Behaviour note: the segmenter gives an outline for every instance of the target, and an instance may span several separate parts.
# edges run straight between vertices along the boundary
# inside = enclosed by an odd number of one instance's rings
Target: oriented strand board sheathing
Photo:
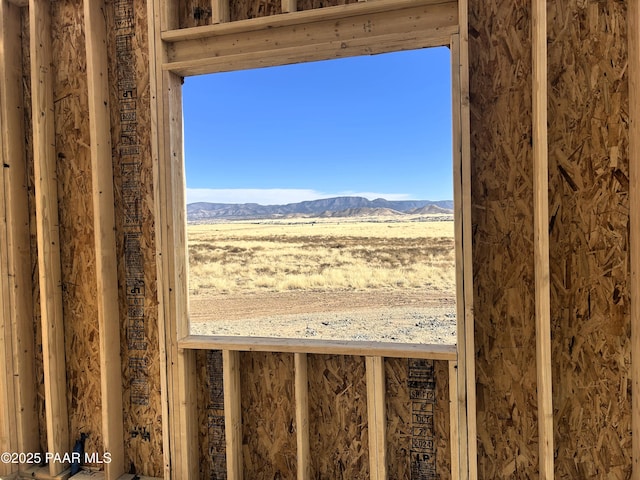
[[[414,429],[417,425],[413,417],[414,406],[411,397],[412,389],[414,397],[419,395],[422,385],[412,385],[409,375],[409,359],[385,358],[386,383],[387,429],[388,480],[401,480],[415,478],[411,476],[411,468],[419,468],[411,454],[413,440],[419,442],[416,446],[420,447],[420,441],[434,440],[433,450],[435,451],[436,478],[443,480],[451,478],[451,468],[449,439],[450,420],[449,416],[448,361],[426,361],[434,365],[435,395],[433,403],[433,424],[431,429],[420,438]],[[425,470],[419,478],[431,478]],[[417,409],[425,403],[417,399]]]
[[[332,355],[308,355],[310,451],[317,453],[312,454],[312,478],[343,480],[361,478],[369,478],[369,468],[365,361],[363,357]]]
[[[140,0],[113,0],[107,4],[107,20],[112,143],[113,149],[114,187],[120,312],[125,450],[125,469],[132,473],[159,477],[163,475],[162,419],[158,325],[157,276],[155,258],[155,223],[152,212],[154,203],[152,161],[150,141],[150,92],[147,2]]]
[[[307,10],[321,8],[331,6],[343,5],[353,3],[358,3],[359,0],[298,0],[297,5],[297,10]]]
[[[469,38],[471,125],[473,257],[478,439],[478,474],[480,478],[530,478],[536,476],[538,461],[538,448],[534,303],[532,160],[531,151],[531,19],[530,2],[523,0],[470,0],[469,5]]]
[[[37,248],[36,215],[35,208],[35,190],[33,140],[33,132],[31,116],[32,107],[31,98],[29,31],[29,18],[28,9],[23,8],[21,13],[22,33],[23,79],[23,103],[25,119],[25,149],[28,179],[28,199],[30,215],[30,242],[32,277],[31,281],[34,307],[33,311],[35,368],[36,396],[39,429],[40,447],[41,452],[47,452],[47,443],[45,398],[41,321],[40,308],[36,308],[40,303],[39,278]]]
[[[390,461],[388,467],[388,480],[402,480],[410,478],[410,469],[411,427],[411,404],[409,395],[408,372],[408,360],[397,358],[385,358],[387,424],[387,457]]]
[[[437,454],[437,468],[439,480],[446,480],[451,478],[450,422],[449,391],[449,362],[443,361],[433,361],[434,365],[436,386],[436,395],[434,409],[434,425],[435,447]]]
[[[185,28],[212,24],[211,23],[212,15],[212,4],[211,0],[183,0],[179,2],[179,28]]]
[[[294,373],[294,354],[281,353],[247,352],[241,354],[241,387],[243,446],[243,475],[247,478],[259,480],[270,480],[275,478],[290,479],[296,478],[297,465],[296,458],[297,454],[295,414]]]
[[[556,475],[561,478],[631,478],[631,427],[629,243],[628,233],[629,207],[628,103],[626,3],[617,1],[588,2],[562,0],[549,3],[549,120],[551,301],[553,316],[553,386],[556,432]]]
[[[54,80],[54,98],[58,187],[65,342],[70,443],[84,433],[89,434],[85,446],[86,452],[102,454],[101,398],[97,308],[96,303],[96,278],[93,230],[93,216],[91,166],[89,145],[88,102],[82,4],[80,0],[67,0],[52,3],[52,26],[53,54],[55,59]]]
[[[230,19],[233,21],[248,19],[273,15],[282,13],[282,0],[230,0]]]
[[[196,353],[196,360],[198,379],[197,400],[198,414],[197,420],[199,428],[200,466],[199,474],[200,478],[210,480],[223,480],[227,478],[226,469],[225,429],[224,408],[222,352],[218,350],[214,351],[205,351],[201,350]]]

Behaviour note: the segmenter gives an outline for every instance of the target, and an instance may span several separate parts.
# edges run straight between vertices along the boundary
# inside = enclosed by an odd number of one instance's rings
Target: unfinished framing
[[[636,1],[385,0],[57,0],[0,0],[0,316],[0,452],[70,452],[81,433],[89,433],[86,450],[98,456],[110,452],[110,464],[89,463],[107,479],[129,479],[135,474],[169,478],[199,478],[211,473],[251,479],[259,462],[266,474],[295,478],[410,478],[408,419],[427,411],[433,421],[442,478],[635,478],[640,467],[639,273],[640,269],[639,150],[640,10]],[[458,351],[424,346],[189,337],[186,322],[186,278],[184,226],[180,89],[182,76],[430,46],[449,45],[452,55],[455,183],[459,318]],[[65,478],[65,461],[39,466],[0,462],[0,478]],[[411,396],[426,393],[438,401],[412,411]],[[435,392],[419,382],[425,371],[437,379]],[[201,464],[206,453],[219,472]]]
[[[167,336],[169,373],[169,418],[174,426],[170,439],[173,476],[194,478],[198,461],[193,457],[197,443],[192,404],[187,399],[196,398],[195,349],[221,349],[223,353],[227,470],[228,478],[242,478],[242,463],[239,374],[240,351],[288,352],[295,353],[296,405],[295,421],[308,424],[307,390],[304,384],[308,354],[365,355],[369,435],[369,475],[373,478],[387,478],[387,463],[384,357],[447,359],[455,376],[449,380],[457,399],[452,408],[451,424],[460,443],[453,451],[458,455],[451,464],[453,478],[475,477],[474,467],[470,472],[467,432],[476,430],[467,421],[467,393],[473,382],[467,385],[465,365],[473,365],[457,358],[466,354],[451,349],[417,345],[364,344],[357,342],[324,342],[284,339],[198,337],[188,336],[186,289],[186,242],[180,87],[181,76],[294,63],[340,57],[446,45],[452,49],[454,132],[454,168],[457,228],[458,276],[458,318],[472,322],[470,287],[464,288],[471,274],[470,248],[462,246],[469,240],[470,202],[468,155],[468,134],[462,134],[468,124],[468,94],[466,66],[466,37],[460,37],[459,18],[466,16],[466,8],[454,1],[409,0],[397,1],[379,1],[265,17],[228,23],[228,5],[224,2],[212,2],[212,24],[189,28],[179,28],[175,2],[154,1],[157,92],[166,92],[157,96],[158,132],[163,132],[158,148],[158,218],[162,218],[158,252],[176,252],[162,257],[158,275],[165,279],[163,318]],[[297,427],[297,478],[309,478],[311,467],[308,457],[308,429]],[[473,328],[460,321],[459,332],[460,345],[473,348],[464,338]],[[294,4],[284,1],[282,10],[292,12]],[[242,49],[237,46],[238,38],[243,38]],[[376,27],[362,30],[362,24]],[[464,368],[453,368],[458,361]],[[338,20],[339,30],[333,27]]]

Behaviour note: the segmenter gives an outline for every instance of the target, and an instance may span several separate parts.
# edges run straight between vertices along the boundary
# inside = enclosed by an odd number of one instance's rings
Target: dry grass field
[[[188,226],[190,315],[191,333],[226,335],[299,337],[385,341],[444,343],[455,342],[455,274],[454,221],[422,216],[399,220],[386,217],[266,220],[192,225]]]
[[[321,219],[311,222],[307,219],[267,220],[252,222],[235,222],[200,225],[190,225],[188,229],[189,259],[189,289],[192,296],[226,293],[240,293],[260,290],[278,292],[290,290],[345,290],[356,291],[381,288],[404,289],[429,287],[438,291],[452,293],[455,287],[453,221],[391,221],[386,217],[361,219]]]

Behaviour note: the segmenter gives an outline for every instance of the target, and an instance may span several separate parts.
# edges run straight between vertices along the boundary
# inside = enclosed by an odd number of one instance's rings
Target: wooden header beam
[[[259,18],[228,23],[163,32],[161,36],[166,52],[163,69],[184,76],[304,62],[359,55],[367,55],[402,50],[448,45],[452,34],[458,31],[458,1],[408,0],[387,1],[380,0],[375,2],[354,4]]]

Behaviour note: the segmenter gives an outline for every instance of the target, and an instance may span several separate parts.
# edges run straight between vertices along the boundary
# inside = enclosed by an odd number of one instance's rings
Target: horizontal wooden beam
[[[380,0],[375,2],[354,4],[311,11],[307,11],[208,26],[165,32],[161,35],[166,49],[166,61],[163,65],[163,69],[185,76],[344,57],[382,53],[392,51],[449,45],[451,36],[458,32],[458,14],[456,1],[443,2],[407,0],[390,1]]]
[[[29,0],[8,0],[10,4],[11,3],[19,7],[27,7],[29,4]]]
[[[456,345],[411,344],[353,341],[276,338],[257,337],[207,336],[190,335],[178,341],[179,349],[191,349],[245,351],[328,354],[376,356],[400,358],[418,358],[438,360],[456,360]]]

